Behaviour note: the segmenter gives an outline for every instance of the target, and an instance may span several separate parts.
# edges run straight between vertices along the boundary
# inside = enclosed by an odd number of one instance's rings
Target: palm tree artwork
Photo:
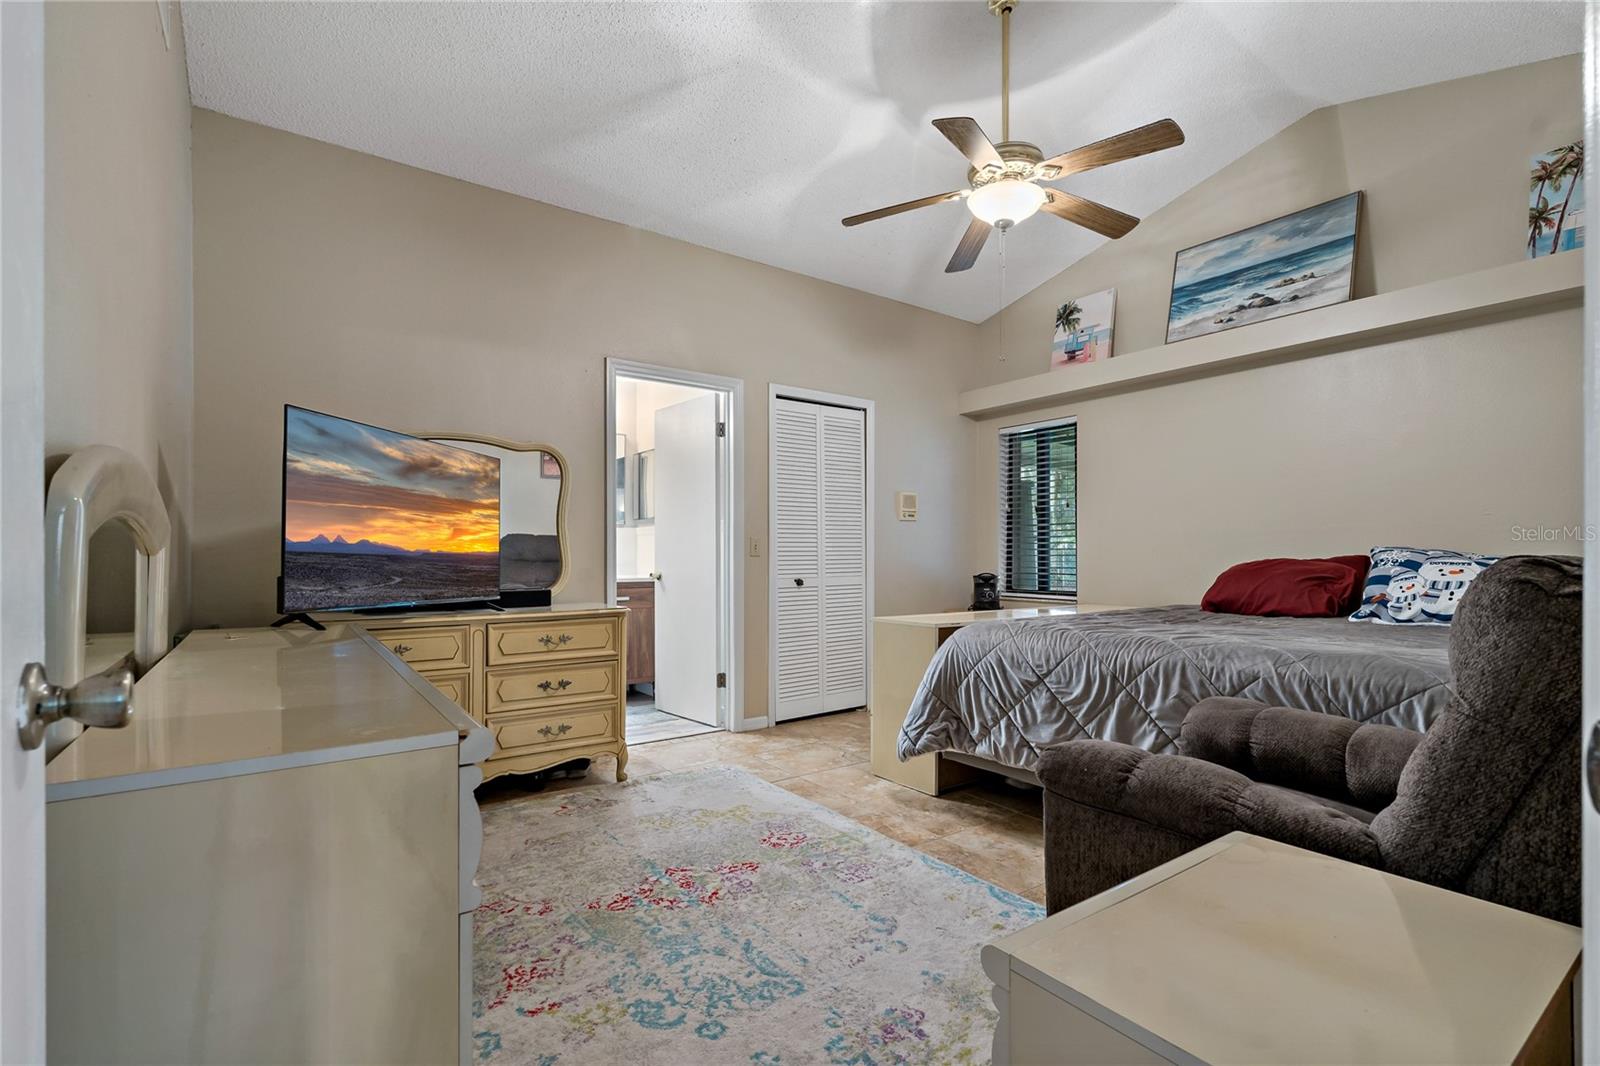
[[[1535,249],[1538,235],[1551,227],[1535,220],[1537,216],[1535,208],[1541,205],[1548,211],[1548,200],[1543,194],[1548,186],[1554,191],[1559,191],[1564,172],[1553,157],[1536,159],[1530,177],[1530,187],[1534,190],[1530,202],[1530,234],[1528,245],[1531,252]]]
[[[1583,142],[1575,142],[1560,146],[1535,158],[1529,175],[1530,201],[1528,220],[1529,232],[1527,247],[1529,258],[1562,250],[1562,234],[1577,228],[1570,223],[1581,218],[1583,196],[1579,189],[1583,170]],[[1569,238],[1570,247],[1578,247],[1581,231],[1576,238]],[[1559,196],[1559,205],[1553,202]]]
[[[1081,323],[1082,307],[1076,300],[1069,300],[1058,307],[1055,320],[1057,334],[1067,334],[1068,338],[1063,355],[1067,361],[1074,361],[1084,348],[1083,340],[1077,336]]]
[[[1557,218],[1551,244],[1552,255],[1560,246],[1561,232],[1566,221],[1572,197],[1581,177],[1583,169],[1583,146],[1581,141],[1561,147],[1556,150],[1558,164],[1564,176],[1568,178],[1567,188],[1560,212]]]
[[[1076,300],[1069,300],[1058,308],[1055,323],[1057,331],[1073,334],[1080,328],[1082,308]]]
[[[1546,232],[1554,229],[1556,224],[1556,214],[1554,209],[1545,198],[1540,197],[1537,203],[1529,207],[1529,226],[1530,234],[1528,247],[1531,255],[1536,255],[1539,238]]]
[[[1069,298],[1056,306],[1050,364],[1052,368],[1083,365],[1110,358],[1112,354],[1112,333],[1115,311],[1115,289],[1107,289],[1087,296]]]

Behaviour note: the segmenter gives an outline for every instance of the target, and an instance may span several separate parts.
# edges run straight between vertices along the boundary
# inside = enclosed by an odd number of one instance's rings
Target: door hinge
[[[726,423],[720,420],[716,425],[716,436],[723,439],[726,435]]]
[[[723,689],[727,688],[727,674],[724,672],[719,672],[716,676],[716,687],[719,689]]]

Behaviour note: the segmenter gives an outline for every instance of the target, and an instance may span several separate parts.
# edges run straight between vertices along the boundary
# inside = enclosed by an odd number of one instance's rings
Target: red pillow
[[[1368,559],[1365,555],[1317,559],[1266,559],[1237,564],[1220,574],[1202,600],[1202,608],[1209,612],[1282,617],[1334,617],[1350,613],[1359,603],[1365,581]]]

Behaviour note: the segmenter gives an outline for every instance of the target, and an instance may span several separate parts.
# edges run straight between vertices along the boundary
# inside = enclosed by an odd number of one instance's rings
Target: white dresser
[[[1307,1064],[1552,1064],[1573,1062],[1573,984],[1582,938],[1579,928],[1236,831],[987,946],[981,954],[999,1012],[993,1055],[994,1066],[1244,1063]]]
[[[490,734],[358,626],[339,626],[322,633],[259,629],[196,632],[138,682],[128,728],[86,731],[48,765],[48,1040],[52,1062],[470,1062],[471,939],[481,827],[473,792],[493,743]]]

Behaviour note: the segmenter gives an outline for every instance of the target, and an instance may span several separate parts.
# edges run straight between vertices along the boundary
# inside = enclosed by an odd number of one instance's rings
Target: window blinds
[[[1002,590],[1014,594],[1071,596],[1077,593],[1076,422],[1065,420],[1003,429],[1000,434],[999,473],[1001,516]]]

